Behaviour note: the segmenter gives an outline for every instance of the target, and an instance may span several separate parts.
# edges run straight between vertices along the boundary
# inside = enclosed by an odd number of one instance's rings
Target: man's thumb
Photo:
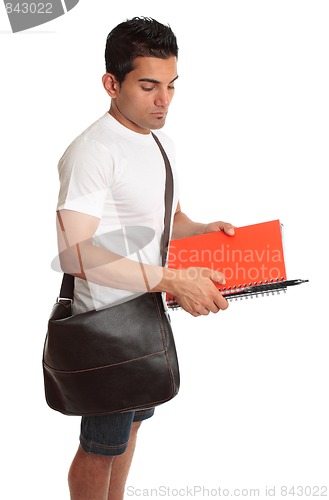
[[[224,274],[218,271],[214,271],[214,269],[209,277],[212,280],[220,284],[225,284],[226,282],[224,275]]]

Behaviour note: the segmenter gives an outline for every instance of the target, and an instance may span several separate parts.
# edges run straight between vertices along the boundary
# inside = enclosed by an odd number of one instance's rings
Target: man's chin
[[[163,128],[164,124],[165,125],[166,120],[165,118],[160,120],[159,120],[155,122],[152,122],[152,125],[150,127],[151,130],[157,130]]]

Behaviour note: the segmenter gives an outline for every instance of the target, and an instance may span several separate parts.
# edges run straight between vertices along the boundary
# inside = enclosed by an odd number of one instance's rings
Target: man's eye
[[[142,90],[146,92],[152,91],[154,88],[155,87],[142,87]]]

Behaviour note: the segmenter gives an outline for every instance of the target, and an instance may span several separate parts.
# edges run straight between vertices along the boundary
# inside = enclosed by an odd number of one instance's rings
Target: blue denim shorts
[[[120,413],[109,415],[94,416],[82,417],[81,422],[80,444],[84,451],[94,454],[110,456],[120,455],[125,452],[128,444],[131,428],[133,422],[140,422],[153,416],[154,412],[154,407],[149,409]]]

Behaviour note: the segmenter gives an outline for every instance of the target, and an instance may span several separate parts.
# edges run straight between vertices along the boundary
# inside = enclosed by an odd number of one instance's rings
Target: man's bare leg
[[[71,465],[68,478],[71,500],[106,500],[107,498],[109,488],[112,465],[115,457],[98,455],[85,452],[80,445]]]
[[[132,424],[129,441],[126,451],[122,455],[114,456],[106,456],[93,454],[85,452],[80,445],[71,465],[68,478],[71,497],[71,500],[122,500],[124,496],[125,485],[129,472],[136,444],[137,432],[141,422],[136,422]]]
[[[137,436],[137,432],[142,422],[134,422],[131,429],[130,436],[127,448],[125,452],[121,455],[116,456],[112,466],[110,482],[108,495],[107,500],[122,500],[124,496],[125,487],[130,468],[134,453],[136,445]]]

